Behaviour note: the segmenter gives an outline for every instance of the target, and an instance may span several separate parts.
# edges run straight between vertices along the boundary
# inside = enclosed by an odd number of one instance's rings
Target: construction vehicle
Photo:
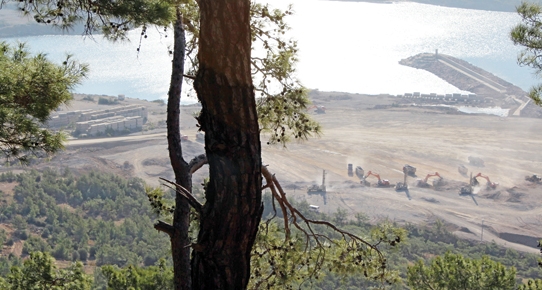
[[[541,177],[537,175],[534,175],[530,176],[526,176],[525,179],[526,180],[533,183],[541,183],[542,181],[542,177]]]
[[[479,183],[477,179],[475,178],[480,177],[486,179],[487,183],[486,184],[486,188],[489,189],[494,189],[497,187],[498,183],[491,182],[488,176],[482,175],[482,173],[478,173],[476,176],[474,176],[472,181],[473,185],[478,185]]]
[[[404,181],[402,182],[398,182],[395,187],[395,189],[397,192],[402,191],[408,191],[407,178],[407,177],[409,174],[409,169],[410,168],[406,167],[410,165],[405,165],[403,168],[404,177]],[[414,171],[415,173],[415,169],[414,167]]]
[[[370,183],[364,179],[366,178],[363,168],[359,166],[358,165],[355,169],[355,175],[360,179],[360,183],[361,185],[370,186]]]
[[[405,164],[403,168],[403,172],[408,175],[414,177],[416,177],[416,168],[407,164]]]
[[[425,178],[422,180],[423,179],[418,179],[416,185],[417,187],[428,188],[432,186],[427,182],[429,178],[437,176],[439,179],[434,180],[432,184],[434,188],[442,184],[443,180],[443,179],[438,172],[433,173],[435,174],[427,174]]]
[[[468,159],[470,164],[479,167],[485,167],[484,162],[481,158],[472,156],[469,156]]]
[[[468,172],[468,171],[467,167],[463,165],[459,165],[458,167],[458,171],[461,175],[466,176],[467,176]]]
[[[181,134],[181,141],[185,141],[189,140],[187,135]]]
[[[323,170],[322,183],[320,186],[316,185],[311,185],[313,186],[308,187],[307,193],[310,194],[326,194],[326,190],[325,179],[326,172],[327,171]]]
[[[320,106],[314,105],[306,109],[308,110],[315,109],[314,112],[318,114],[324,114],[326,113],[326,109],[325,106]]]
[[[473,177],[471,172],[468,186],[461,187],[459,194],[461,196],[470,196],[475,204],[478,206],[478,204],[475,198],[475,194],[473,190],[474,183],[476,179],[474,178]]]
[[[348,164],[348,175],[349,177],[353,177],[353,166],[352,164]]]
[[[375,173],[372,173],[370,170],[364,177],[361,183],[367,185],[371,185],[366,181],[367,177],[368,177],[372,175],[378,179],[377,186],[380,187],[389,187],[390,185],[390,184],[389,180],[383,179],[381,179],[379,174]]]
[[[461,187],[460,192],[459,190],[459,195],[462,196],[469,195],[473,195],[473,188],[472,188],[474,184],[473,185],[473,181],[472,172],[470,175],[469,184],[466,186]]]

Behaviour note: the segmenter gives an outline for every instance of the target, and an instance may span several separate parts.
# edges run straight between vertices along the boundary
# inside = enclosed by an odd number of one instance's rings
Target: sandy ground
[[[323,127],[323,135],[301,143],[291,143],[287,148],[263,145],[263,161],[276,176],[291,197],[306,200],[311,204],[320,206],[321,212],[334,213],[339,207],[348,210],[352,217],[358,212],[366,213],[374,223],[386,219],[402,223],[428,223],[438,218],[447,222],[458,236],[481,241],[483,224],[483,239],[520,250],[537,253],[536,240],[542,236],[542,200],[538,196],[542,191],[542,185],[534,185],[524,180],[526,175],[542,174],[542,157],[539,153],[542,143],[539,127],[540,119],[459,114],[443,109],[390,105],[401,103],[400,99],[392,97],[320,92],[313,92],[312,96],[314,104],[327,106],[327,114],[312,115]],[[164,129],[160,127],[154,130],[108,140],[109,142],[71,140],[66,151],[56,156],[49,162],[40,164],[37,168],[58,166],[69,167],[75,170],[92,168],[128,176],[138,176],[153,185],[158,185],[158,177],[173,178],[169,163]],[[402,166],[407,163],[417,168],[418,179],[429,173],[439,172],[449,184],[439,190],[415,187],[417,178],[408,177],[409,193],[397,192],[392,188],[376,188],[376,179],[367,179],[374,185],[369,187],[360,186],[358,178],[348,176],[346,166],[350,163],[378,173],[393,184],[403,180]],[[195,141],[196,128],[193,114],[198,107],[183,107],[181,132],[189,136],[189,141],[183,142],[183,153],[188,160],[204,151],[203,144]],[[475,188],[476,196],[458,196],[459,188],[468,182],[468,178],[459,174],[457,167],[464,164],[474,174],[481,172],[499,184],[496,190],[489,191],[482,187]],[[323,170],[327,172],[326,178],[327,192],[325,199],[320,195],[307,195],[306,187],[312,184],[320,184]],[[165,118],[165,106],[152,104],[154,112],[150,121],[158,123]],[[469,164],[468,156],[483,158],[485,167],[476,167]],[[194,176],[194,184],[200,183],[207,173],[205,167]],[[83,104],[75,102],[71,108],[85,108]],[[261,141],[265,145],[265,135]]]

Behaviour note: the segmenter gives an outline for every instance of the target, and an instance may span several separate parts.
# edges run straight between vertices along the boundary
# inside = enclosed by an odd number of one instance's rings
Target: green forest
[[[63,271],[74,274],[74,269],[79,269],[81,281],[86,281],[82,287],[72,289],[147,289],[171,289],[173,281],[170,246],[167,236],[152,228],[157,215],[151,206],[144,182],[136,178],[129,179],[95,171],[79,174],[73,173],[68,169],[60,170],[48,169],[40,172],[35,170],[17,174],[10,171],[0,174],[0,185],[13,190],[1,192],[0,220],[1,224],[0,241],[3,245],[0,260],[0,276],[11,282],[23,279],[25,268],[46,268],[47,263],[56,270],[56,275],[65,275]],[[374,238],[374,231],[388,226],[401,228],[406,234],[398,246],[381,246],[391,268],[398,276],[396,282],[386,286],[366,278],[340,263],[333,267],[319,269],[320,274],[310,281],[298,286],[302,289],[357,289],[373,287],[386,287],[390,289],[407,289],[416,267],[427,265],[437,256],[460,254],[462,259],[477,261],[487,259],[502,266],[508,273],[512,273],[514,285],[519,285],[530,279],[540,279],[542,273],[538,266],[538,256],[500,247],[492,242],[481,243],[459,239],[447,230],[447,225],[438,220],[424,226],[394,224],[384,220],[380,224],[371,225],[363,213],[357,213],[354,219],[348,218],[347,211],[341,209],[331,215],[311,211],[305,200],[293,203],[307,218],[332,221],[339,227],[369,239]],[[264,198],[264,217],[270,218],[274,214],[271,196],[267,194]],[[270,237],[260,239],[256,244],[255,251],[262,242],[272,242],[273,235],[282,235],[276,226],[266,232]],[[318,227],[322,234],[333,237],[334,233],[324,227]],[[280,213],[271,223],[281,224]],[[16,249],[22,246],[22,251],[18,254]],[[255,260],[262,256],[252,255]]]

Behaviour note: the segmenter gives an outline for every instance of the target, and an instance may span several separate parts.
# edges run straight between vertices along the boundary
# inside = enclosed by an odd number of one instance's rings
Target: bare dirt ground
[[[461,114],[445,109],[391,105],[401,102],[395,97],[319,92],[313,92],[311,96],[315,104],[327,106],[327,114],[313,115],[323,126],[323,136],[300,143],[292,143],[286,148],[263,145],[263,161],[276,176],[291,197],[306,200],[311,204],[320,206],[320,211],[332,213],[341,208],[348,210],[352,217],[358,212],[366,213],[374,222],[387,219],[401,223],[414,223],[421,224],[441,219],[451,225],[459,236],[480,241],[483,229],[483,241],[491,241],[526,252],[537,252],[536,239],[542,236],[542,185],[534,185],[524,180],[526,175],[542,174],[542,140],[539,129],[540,119]],[[158,185],[158,177],[172,178],[164,130],[158,129],[153,131],[138,133],[128,137],[80,141],[71,141],[66,151],[37,167],[67,167],[77,170],[95,169],[130,176],[138,176],[153,185]],[[407,163],[417,168],[418,179],[429,173],[439,172],[449,184],[439,190],[415,187],[416,178],[408,177],[409,193],[397,192],[392,188],[362,187],[357,178],[347,176],[347,167],[349,163],[378,173],[393,184],[403,180],[402,166]],[[198,107],[183,107],[181,132],[189,136],[189,141],[184,142],[183,154],[189,159],[204,152],[203,144],[195,141],[196,128],[193,113]],[[475,174],[481,172],[500,184],[495,190],[489,191],[482,187],[475,188],[476,196],[458,196],[458,190],[469,180],[457,171],[458,165],[464,165]],[[321,183],[322,170],[326,170],[326,184],[328,190],[325,201],[322,195],[307,195],[306,186]],[[468,156],[483,158],[485,167],[476,167],[469,164]],[[194,184],[200,183],[207,173],[205,167],[195,175]],[[164,118],[165,107],[156,107],[155,118]],[[377,179],[368,179],[375,185]]]

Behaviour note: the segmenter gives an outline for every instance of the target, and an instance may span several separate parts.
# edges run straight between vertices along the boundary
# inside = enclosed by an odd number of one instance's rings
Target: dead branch
[[[201,214],[203,206],[190,192],[180,185],[168,180],[164,178],[159,179],[169,184],[164,184],[165,186],[174,190],[182,197],[186,199],[191,206],[200,214]]]

